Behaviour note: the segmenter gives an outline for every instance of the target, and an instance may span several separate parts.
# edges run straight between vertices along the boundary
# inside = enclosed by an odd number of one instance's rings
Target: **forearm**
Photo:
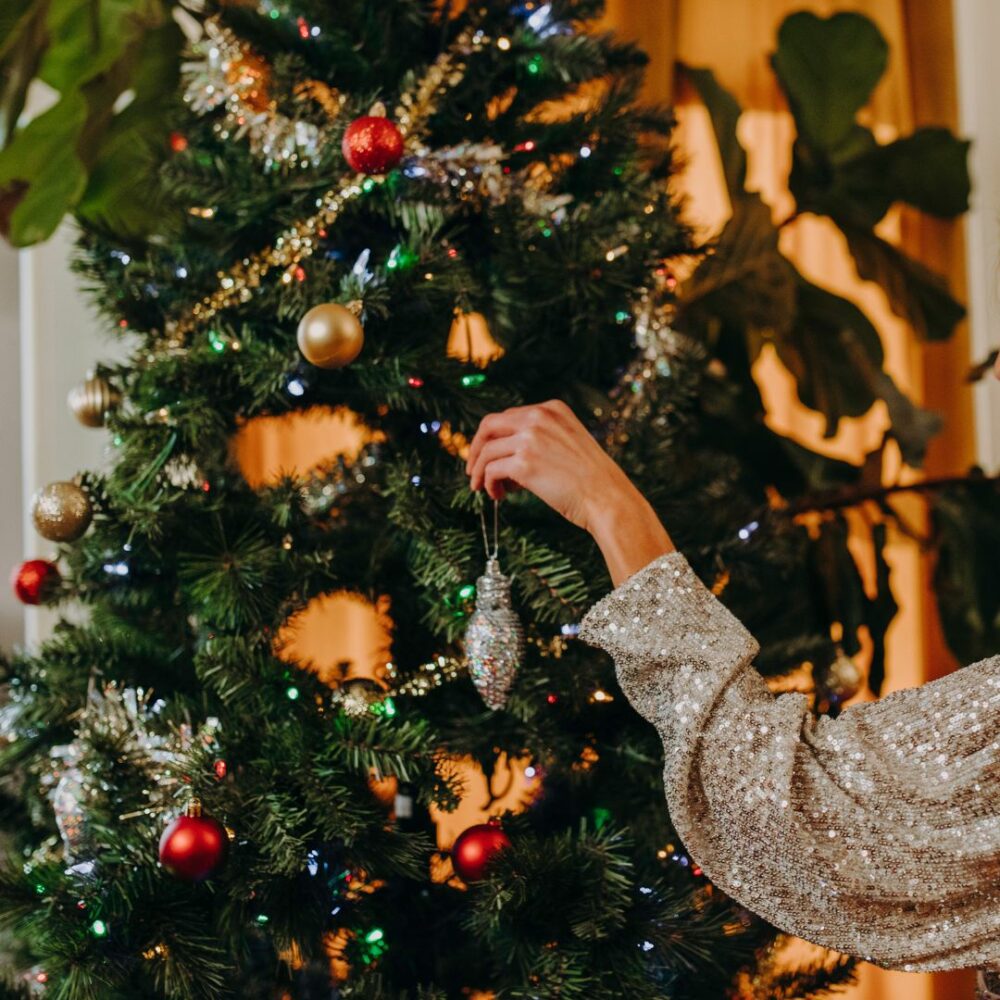
[[[592,502],[592,511],[588,519],[588,528],[604,556],[614,587],[618,585],[658,557],[674,551],[675,547],[662,523],[645,497],[623,476],[624,482],[615,484]]]

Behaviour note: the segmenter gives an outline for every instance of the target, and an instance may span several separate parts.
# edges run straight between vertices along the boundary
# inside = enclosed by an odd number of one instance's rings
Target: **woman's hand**
[[[650,505],[613,460],[602,449],[565,403],[555,400],[540,404],[513,408],[484,417],[471,444],[466,468],[472,490],[484,489],[494,501],[521,487],[530,491],[571,522],[589,532],[599,544],[616,585],[656,557],[674,549],[671,540]]]

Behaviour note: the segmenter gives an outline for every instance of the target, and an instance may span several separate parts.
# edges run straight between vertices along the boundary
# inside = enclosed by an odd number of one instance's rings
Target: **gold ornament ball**
[[[361,352],[364,342],[364,332],[361,322],[351,310],[338,303],[323,303],[312,308],[302,318],[297,329],[297,340],[300,351],[311,364],[324,369],[340,369],[354,361]]]
[[[57,542],[71,542],[82,536],[90,525],[93,513],[91,502],[86,492],[74,482],[54,482],[40,489],[32,499],[31,512],[36,531],[47,540]]]
[[[69,391],[67,399],[69,407],[80,423],[87,427],[98,428],[104,426],[107,413],[117,407],[121,398],[120,393],[105,379],[98,376],[92,376]]]
[[[857,694],[864,682],[864,672],[852,658],[841,652],[832,663],[821,672],[819,678],[819,687],[823,695],[833,703],[840,704]]]

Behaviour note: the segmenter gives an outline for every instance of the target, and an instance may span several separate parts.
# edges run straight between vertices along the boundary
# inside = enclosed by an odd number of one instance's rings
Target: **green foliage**
[[[155,192],[148,182],[151,169],[166,147],[165,114],[176,86],[181,32],[169,18],[172,5],[158,0],[30,0],[16,17],[12,11],[0,23],[0,199],[0,231],[19,247],[47,239],[67,213],[122,232],[147,233],[166,204],[149,202]],[[29,86],[36,79],[56,91],[55,104],[28,121],[24,109]]]
[[[995,556],[996,547],[1000,542],[1000,521],[997,516],[997,493],[995,483],[972,480],[964,484],[957,484],[939,494],[935,499],[932,507],[935,531],[939,542],[934,584],[943,628],[948,644],[963,663],[972,663],[993,655],[1000,646],[1000,573]]]
[[[681,323],[712,344],[722,338],[743,337],[747,347],[741,365],[750,366],[765,343],[772,342],[781,360],[795,378],[801,401],[825,416],[827,434],[835,434],[840,418],[864,414],[878,398],[886,401],[906,463],[919,467],[940,422],[908,401],[882,369],[883,353],[876,329],[856,305],[803,279],[778,249],[780,228],[804,212],[826,215],[843,231],[861,277],[884,287],[891,306],[925,340],[947,339],[964,315],[964,309],[950,294],[943,279],[872,231],[893,203],[904,202],[932,214],[951,219],[968,208],[969,180],[966,164],[968,145],[941,128],[924,128],[884,146],[856,118],[886,69],[889,48],[874,23],[859,14],[843,12],[827,18],[800,11],[783,21],[772,63],[799,132],[793,143],[789,186],[797,204],[792,217],[776,224],[758,194],[746,190],[745,154],[735,134],[740,108],[707,69],[684,68],[711,115],[733,211],[732,217],[717,239],[716,253],[704,260],[681,293]],[[749,371],[733,371],[736,380],[749,382]]]

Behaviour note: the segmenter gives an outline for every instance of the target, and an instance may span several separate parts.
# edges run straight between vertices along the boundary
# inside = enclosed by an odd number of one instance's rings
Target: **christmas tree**
[[[61,544],[58,563],[34,559],[17,576],[26,602],[81,602],[88,611],[6,666],[4,819],[12,849],[0,877],[0,910],[15,929],[9,997],[44,993],[63,998],[374,997],[719,998],[738,985],[757,998],[815,996],[850,977],[852,963],[832,955],[796,972],[776,969],[769,949],[776,934],[710,886],[674,836],[663,802],[660,741],[619,693],[610,662],[574,639],[579,618],[610,586],[594,545],[528,495],[505,500],[494,541],[491,510],[469,492],[461,455],[483,415],[507,406],[563,398],[646,492],[699,572],[762,640],[761,669],[774,676],[813,664],[819,709],[834,709],[862,683],[852,660],[864,626],[876,644],[868,682],[878,688],[885,632],[894,612],[879,523],[870,536],[879,569],[876,595],[863,590],[839,511],[873,493],[868,470],[821,458],[768,431],[749,368],[762,328],[776,336],[805,400],[835,422],[886,398],[908,461],[918,464],[933,424],[886,379],[876,333],[860,311],[794,273],[759,198],[747,193],[734,104],[706,70],[687,70],[713,114],[734,205],[733,221],[708,255],[695,248],[664,183],[671,174],[671,114],[636,104],[645,60],[636,48],[590,30],[598,0],[478,4],[262,2],[187,5],[179,20],[189,35],[178,89],[172,87],[178,29],[158,16],[118,25],[107,64],[126,60],[137,111],[91,128],[71,114],[77,76],[53,110],[12,135],[0,167],[6,229],[26,241],[52,228],[37,207],[52,179],[32,173],[64,126],[91,143],[63,204],[82,222],[77,265],[103,311],[134,347],[128,363],[100,368],[71,401],[82,421],[107,426],[115,454],[110,471],[44,487],[33,510],[40,534]],[[877,30],[852,16],[854,51],[873,51],[874,73],[831,110],[802,88],[796,57],[812,46],[837,50],[844,21],[789,20],[774,63],[800,125],[795,178],[800,207],[836,217],[884,280],[929,336],[947,336],[962,311],[935,279],[871,232],[893,200],[952,216],[965,206],[964,145],[937,129],[882,147],[854,119],[884,66]],[[360,454],[252,488],[233,459],[231,437],[252,418],[321,408],[350,409],[368,433]],[[378,604],[391,620],[392,660],[329,682],[288,652],[287,626],[318,596],[347,591]],[[456,762],[471,760],[490,773],[513,759],[529,774],[522,809],[439,845],[431,812],[453,810],[464,791]],[[941,499],[941,579],[953,622],[970,620],[961,523],[972,507],[989,523],[990,483],[953,484]],[[511,622],[473,651],[463,638],[485,596],[483,534],[511,581],[525,644]],[[934,193],[911,180],[916,146],[947,175]],[[473,351],[465,333],[486,323],[492,348]],[[170,152],[160,163],[145,139],[167,130]],[[830,515],[807,527],[797,515],[816,509]],[[976,641],[992,641],[989,614]]]

